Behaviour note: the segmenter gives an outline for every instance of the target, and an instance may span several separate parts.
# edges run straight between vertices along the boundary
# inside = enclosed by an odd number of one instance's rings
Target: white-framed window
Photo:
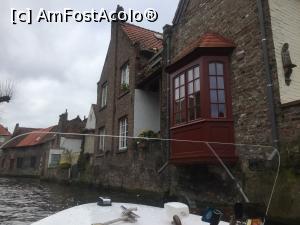
[[[106,134],[105,127],[103,127],[99,129],[99,136],[100,134],[99,139],[99,150],[100,152],[104,152],[105,150],[105,137],[104,135]]]
[[[128,138],[127,140],[128,132],[128,121],[127,117],[124,117],[119,120],[119,150],[126,150],[128,145]]]
[[[51,154],[50,159],[50,167],[54,167],[58,166],[61,158],[61,154]]]
[[[129,84],[129,64],[127,63],[123,65],[121,69],[121,86],[128,86]]]
[[[101,94],[101,107],[105,107],[107,104],[107,95],[108,87],[107,83],[105,83],[102,85]]]

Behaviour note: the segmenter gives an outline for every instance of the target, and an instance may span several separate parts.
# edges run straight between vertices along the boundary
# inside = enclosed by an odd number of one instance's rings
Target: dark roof
[[[3,127],[0,123],[0,136],[9,136],[12,134],[6,129],[8,128]]]
[[[121,23],[121,27],[128,37],[133,44],[139,43],[142,49],[150,50],[152,51],[156,51],[162,48],[163,47],[162,34],[158,32],[146,29],[132,24],[126,23]]]

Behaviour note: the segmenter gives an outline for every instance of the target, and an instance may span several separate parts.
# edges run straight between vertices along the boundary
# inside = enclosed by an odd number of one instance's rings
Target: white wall
[[[286,103],[298,100],[300,100],[300,0],[269,0],[270,7],[271,13],[271,19],[273,35],[275,47],[277,67],[280,90],[281,102]],[[281,50],[284,43],[288,43],[291,57],[293,63],[297,65],[297,67],[293,69],[293,73],[291,77],[292,81],[289,87],[285,83],[284,75],[281,56]]]
[[[149,92],[144,91],[139,89],[135,89],[134,111],[134,136],[138,136],[143,130],[152,130],[156,132],[160,131],[160,112],[159,93]]]
[[[91,106],[88,118],[86,123],[86,127],[84,128],[89,129],[95,129],[96,121],[95,112],[94,114],[93,106]]]
[[[60,148],[68,150],[72,152],[73,153],[80,153],[81,149],[81,145],[82,141],[81,139],[75,139],[63,137],[61,137],[60,144]]]

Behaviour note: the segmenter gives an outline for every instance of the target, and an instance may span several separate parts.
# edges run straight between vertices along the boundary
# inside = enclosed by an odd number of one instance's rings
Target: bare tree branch
[[[11,81],[4,81],[6,82],[1,82],[0,85],[0,103],[4,102],[8,102],[12,99],[14,91],[14,83]]]

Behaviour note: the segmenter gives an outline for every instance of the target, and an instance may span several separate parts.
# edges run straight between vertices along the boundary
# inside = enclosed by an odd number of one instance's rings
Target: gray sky
[[[33,0],[1,0],[0,13],[0,81],[10,80],[15,83],[15,94],[13,100],[8,104],[0,104],[0,123],[8,127],[12,131],[16,123],[20,123],[20,126],[35,127],[47,127],[57,123],[59,114],[68,109],[70,119],[78,115],[82,117],[88,114],[91,104],[96,102],[96,84],[100,76],[110,38],[110,24],[106,22],[98,23],[66,23],[62,24],[48,23],[18,24],[14,26],[11,22],[11,8],[22,10],[29,7],[35,13],[41,8],[48,10],[57,10],[62,11],[64,7],[80,11],[104,8],[113,12],[118,4],[122,5],[126,11],[129,8],[142,11],[148,8],[154,8],[158,13],[159,19],[153,23],[145,21],[136,25],[162,32],[162,28],[166,23],[171,24],[179,0],[150,0],[146,1],[136,0],[53,0],[49,1]]]

